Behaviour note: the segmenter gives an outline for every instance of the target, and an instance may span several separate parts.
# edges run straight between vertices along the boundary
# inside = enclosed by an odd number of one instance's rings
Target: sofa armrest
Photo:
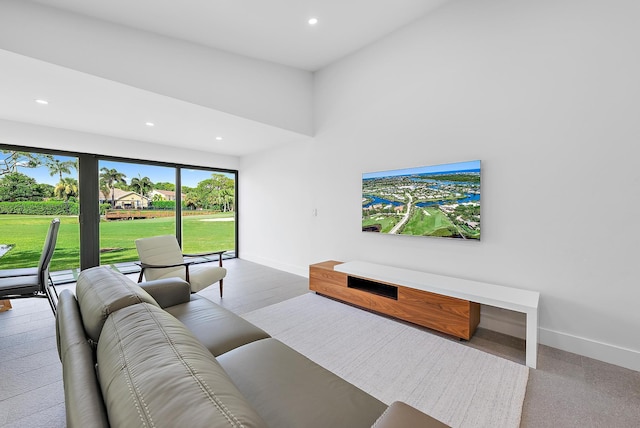
[[[56,318],[56,336],[60,359],[62,366],[66,416],[66,424],[68,428],[80,427],[105,428],[109,427],[107,412],[104,406],[100,387],[94,367],[94,354],[91,346],[86,336],[79,307],[76,298],[70,290],[62,290],[59,296]]]
[[[374,424],[371,428],[401,428],[405,427],[444,428],[449,426],[426,414],[402,402],[396,401],[390,405],[387,409]]]
[[[150,295],[154,298],[160,307],[164,308],[190,302],[191,290],[190,284],[181,278],[175,277],[148,281],[137,284],[142,288]]]

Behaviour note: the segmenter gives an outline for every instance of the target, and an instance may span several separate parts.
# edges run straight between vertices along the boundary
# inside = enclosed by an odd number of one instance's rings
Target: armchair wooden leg
[[[222,299],[223,295],[223,281],[222,279],[219,281],[220,285],[220,296]]]

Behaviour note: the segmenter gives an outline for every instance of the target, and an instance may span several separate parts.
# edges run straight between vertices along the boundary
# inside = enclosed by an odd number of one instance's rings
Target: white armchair
[[[226,275],[226,270],[222,265],[222,254],[226,251],[196,254],[183,254],[174,235],[165,235],[147,238],[140,238],[135,241],[140,261],[141,270],[138,282],[142,281],[143,276],[148,280],[153,280],[174,277],[179,277],[190,283],[192,293],[197,292],[217,282],[220,282],[220,296],[223,296],[223,279]],[[185,261],[185,257],[195,257],[211,255],[219,255],[219,266],[213,266],[209,263],[201,263],[197,264],[192,261]]]

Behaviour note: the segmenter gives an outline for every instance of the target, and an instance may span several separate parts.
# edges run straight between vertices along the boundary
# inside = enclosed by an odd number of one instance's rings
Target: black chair
[[[52,220],[45,240],[38,267],[30,268],[5,269],[0,271],[0,299],[41,296],[47,297],[54,315],[56,314],[57,300],[58,296],[57,291],[49,273],[49,267],[55,248],[60,222],[57,218]]]

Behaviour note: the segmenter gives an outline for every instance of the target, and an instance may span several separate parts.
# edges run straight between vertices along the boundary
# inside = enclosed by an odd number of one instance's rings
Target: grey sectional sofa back
[[[174,317],[153,305],[144,303],[124,308],[114,313],[107,319],[98,343],[97,356],[99,378],[111,426],[190,427],[243,427],[250,428],[267,427],[264,422],[248,403],[210,352]]]
[[[98,341],[104,323],[111,313],[128,306],[144,302],[154,305],[159,306],[157,302],[144,290],[125,276],[107,267],[94,267],[84,271],[79,275],[76,287],[76,294],[85,330],[88,336],[94,341]]]

